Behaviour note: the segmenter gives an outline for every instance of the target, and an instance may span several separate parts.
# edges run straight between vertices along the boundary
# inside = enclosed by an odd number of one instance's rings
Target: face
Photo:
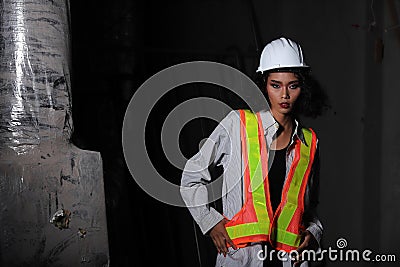
[[[283,115],[288,115],[293,109],[295,103],[299,96],[301,91],[299,79],[291,72],[278,72],[274,73],[269,73],[266,85],[266,90],[268,94],[270,102],[270,107],[273,114],[276,115],[280,114]]]

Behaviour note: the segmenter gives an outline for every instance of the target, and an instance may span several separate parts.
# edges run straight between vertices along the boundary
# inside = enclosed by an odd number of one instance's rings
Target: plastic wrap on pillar
[[[1,18],[1,41],[2,55],[0,59],[1,89],[0,111],[2,118],[0,122],[1,136],[1,142],[18,153],[26,153],[46,139],[63,137],[69,139],[72,129],[70,99],[70,79],[68,47],[69,42],[68,9],[67,1],[48,1],[2,0]]]
[[[0,266],[107,266],[109,262],[108,243],[101,156],[99,152],[81,150],[69,142],[73,128],[71,110],[69,40],[69,4],[67,0],[0,0],[0,95]]]

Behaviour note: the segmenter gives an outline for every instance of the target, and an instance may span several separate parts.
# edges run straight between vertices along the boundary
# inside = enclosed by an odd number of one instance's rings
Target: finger
[[[220,246],[219,242],[217,238],[212,238],[214,244],[217,250],[218,254],[222,253],[221,252]]]
[[[305,245],[307,244],[303,243],[297,248],[297,251],[300,255],[301,253],[301,252],[305,250],[307,246]]]
[[[232,241],[227,232],[225,228],[224,238],[226,242],[227,243],[234,249],[236,250],[237,248],[233,241]]]
[[[296,258],[295,263],[294,261],[294,266],[299,266],[302,262],[303,261],[302,258],[302,252],[307,249],[307,243],[306,241],[302,241],[304,242],[298,247],[296,251],[298,252]]]
[[[216,245],[219,250],[219,254],[220,253],[224,254],[224,257],[228,251],[226,244],[225,238],[223,234],[218,236],[217,235],[215,242],[216,240]]]
[[[304,237],[304,239],[300,245],[297,249],[297,250],[299,253],[299,254],[303,251],[308,248],[309,242],[309,238],[310,238],[308,235]]]
[[[225,257],[228,252],[228,249],[226,244],[226,240],[224,237],[221,241],[221,249]]]
[[[237,248],[233,241],[229,238],[229,236],[226,237],[226,242],[234,249],[236,250]]]
[[[297,259],[295,260],[293,265],[296,266],[300,266],[300,265],[303,261],[302,256],[301,255],[297,255],[299,256],[295,258]]]
[[[226,255],[227,251],[225,240],[226,239],[222,236],[220,236],[216,238],[216,246],[219,252],[220,253],[224,254],[224,256]]]

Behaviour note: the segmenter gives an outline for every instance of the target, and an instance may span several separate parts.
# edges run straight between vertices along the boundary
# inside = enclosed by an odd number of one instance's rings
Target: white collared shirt
[[[181,184],[181,195],[191,214],[203,233],[204,235],[226,216],[229,220],[242,208],[244,200],[243,179],[244,170],[241,152],[240,125],[240,115],[238,110],[233,110],[220,122],[197,153],[186,162],[182,175]],[[319,153],[317,151],[313,166],[306,189],[304,202],[305,210],[303,217],[303,223],[314,236],[319,243],[321,238],[323,229],[321,224],[316,215],[315,209],[318,203],[318,163]],[[223,167],[224,171],[222,177],[222,193],[223,215],[212,207],[209,203],[209,192],[210,188],[214,188],[214,194],[217,194],[211,175],[208,168],[212,164]],[[273,117],[270,111],[262,110],[260,113],[268,150],[272,142],[279,127],[279,125]],[[288,149],[286,156],[286,174],[285,181],[294,156],[294,150],[292,144],[297,137],[304,143],[305,141],[299,123],[295,120],[295,128]]]

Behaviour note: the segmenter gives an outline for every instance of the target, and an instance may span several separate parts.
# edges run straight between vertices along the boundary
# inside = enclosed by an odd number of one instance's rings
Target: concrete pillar
[[[1,19],[0,38],[0,172],[0,266],[109,266],[109,257],[103,179],[102,160],[99,152],[81,150],[69,142],[73,128],[71,112],[71,95],[69,41],[69,0],[0,0]]]

